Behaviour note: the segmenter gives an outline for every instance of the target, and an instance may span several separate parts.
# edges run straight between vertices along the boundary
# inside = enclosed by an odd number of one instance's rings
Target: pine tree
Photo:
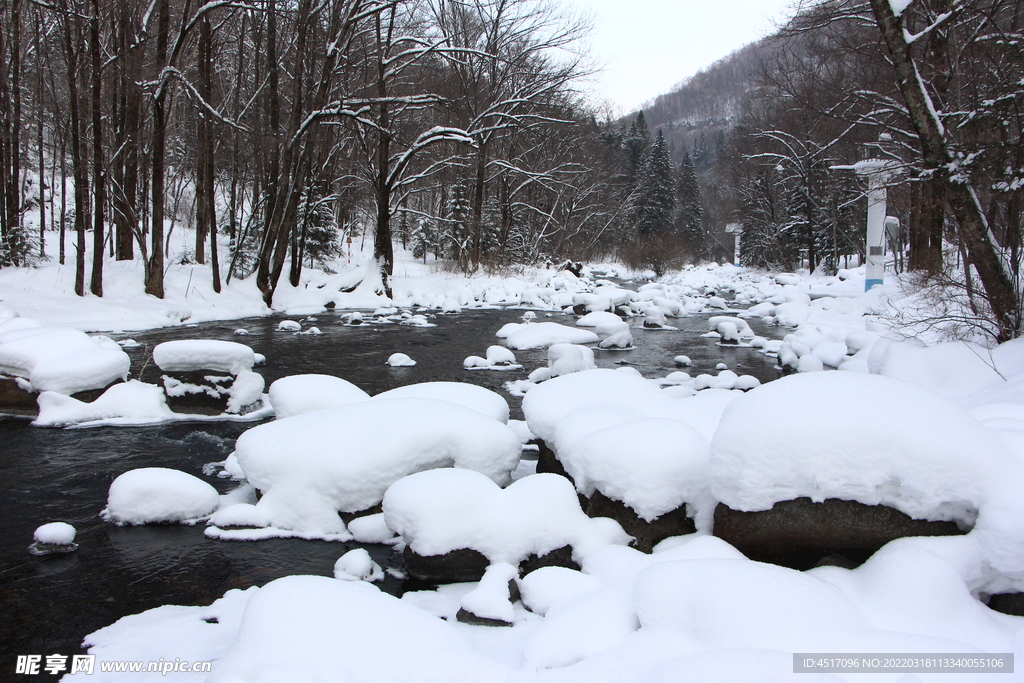
[[[703,227],[703,205],[700,189],[691,157],[687,152],[683,158],[678,177],[675,228],[676,234],[684,244],[693,260],[698,261],[706,257],[708,249],[707,237]]]
[[[414,258],[421,259],[426,262],[428,253],[432,252],[436,255],[438,250],[437,246],[438,238],[436,227],[433,220],[428,218],[421,218],[417,226],[413,231],[411,237],[411,246]]]
[[[467,195],[465,187],[460,180],[451,187],[444,218],[443,237],[442,241],[450,258],[454,259],[462,263],[468,256],[468,248],[472,237],[470,222],[471,207]]]
[[[623,138],[623,142],[627,155],[627,178],[632,186],[638,181],[651,143],[649,130],[642,110],[641,110]]]
[[[660,130],[642,169],[636,192],[636,227],[638,235],[642,238],[652,235],[659,235],[670,231],[676,203],[676,191],[672,164],[663,135]]]

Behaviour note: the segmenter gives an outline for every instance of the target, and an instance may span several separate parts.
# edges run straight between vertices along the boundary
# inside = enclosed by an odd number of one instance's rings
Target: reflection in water
[[[110,482],[121,473],[137,467],[171,467],[202,477],[203,464],[223,460],[233,449],[235,438],[255,423],[181,423],[135,428],[43,429],[31,427],[25,420],[0,420],[0,615],[0,648],[7,654],[77,654],[83,636],[124,616],[164,604],[208,604],[229,589],[260,585],[284,575],[303,573],[331,576],[335,560],[357,544],[278,539],[255,542],[214,541],[203,536],[203,526],[116,527],[99,521]],[[257,368],[269,384],[282,376],[304,373],[323,373],[344,377],[373,395],[406,384],[428,381],[467,381],[495,390],[509,399],[513,418],[521,419],[521,399],[510,397],[501,387],[506,381],[525,378],[529,370],[546,364],[546,350],[515,352],[525,369],[517,371],[462,370],[462,360],[469,355],[483,355],[501,325],[520,320],[520,310],[490,310],[436,317],[436,328],[422,329],[393,325],[340,326],[338,313],[323,313],[315,324],[325,333],[320,336],[276,332],[280,316],[131,333],[143,346],[127,350],[143,381],[159,384],[159,371],[148,358],[153,346],[167,340],[199,338],[241,341],[268,357],[265,366]],[[594,351],[599,367],[613,367],[625,360],[647,377],[662,377],[675,370],[672,358],[683,353],[694,361],[689,374],[712,373],[717,362],[724,362],[734,371],[768,381],[778,376],[772,360],[751,349],[720,347],[699,335],[707,331],[706,315],[669,321],[681,332],[634,330],[635,351]],[[73,554],[36,557],[27,552],[35,527],[49,521],[66,521],[77,527],[80,549]],[[394,352],[406,353],[418,362],[415,367],[391,368],[383,363]],[[392,550],[387,546],[366,546],[378,565],[390,565]],[[389,575],[381,588],[398,594],[403,584]],[[237,484],[204,476],[224,494]],[[574,325],[574,318],[554,314],[550,320]],[[752,321],[756,333],[777,337],[777,330],[765,330]],[[234,329],[248,328],[249,336],[234,337]],[[11,656],[0,659],[0,667],[13,663]]]

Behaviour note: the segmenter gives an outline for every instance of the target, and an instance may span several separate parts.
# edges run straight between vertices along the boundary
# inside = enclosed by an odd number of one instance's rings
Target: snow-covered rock
[[[270,402],[278,419],[284,418],[321,409],[338,407],[359,401],[368,400],[371,396],[357,386],[341,378],[328,375],[306,374],[289,376],[277,380],[271,384],[268,393]]]
[[[238,375],[243,371],[251,370],[255,362],[255,355],[252,349],[246,345],[220,340],[179,340],[158,344],[153,350],[153,359],[157,366],[165,372],[187,372],[203,370],[210,370]]]
[[[70,524],[63,522],[51,522],[38,527],[35,531],[33,537],[36,543],[51,545],[64,546],[73,544],[76,536],[76,528]]]
[[[384,578],[384,573],[381,567],[373,561],[367,550],[359,547],[346,553],[336,561],[333,571],[335,579],[350,581],[378,582]]]
[[[101,420],[120,419],[135,422],[153,422],[172,418],[174,414],[167,405],[164,392],[160,387],[134,380],[122,383],[114,384],[92,402],[84,402],[57,392],[42,392],[37,399],[39,414],[33,424],[40,426],[61,426]]]
[[[342,533],[345,528],[337,512],[358,512],[379,504],[388,486],[404,476],[425,469],[454,466],[476,470],[499,484],[506,484],[519,459],[521,448],[516,434],[499,421],[451,402],[421,398],[395,398],[377,399],[312,412],[260,425],[242,434],[236,445],[236,457],[249,482],[263,493],[258,505],[275,527],[305,532]]]
[[[614,521],[602,518],[590,519],[581,509],[573,486],[566,478],[552,474],[539,474],[523,478],[502,489],[491,480],[479,473],[464,469],[439,469],[414,474],[398,481],[389,488],[383,500],[383,508],[388,527],[400,534],[414,552],[424,556],[442,555],[451,551],[466,548],[480,552],[491,562],[504,562],[516,565],[531,554],[541,556],[568,545],[576,558],[601,545],[627,543],[630,539]]]
[[[177,470],[155,467],[131,470],[118,476],[110,486],[106,508],[100,515],[107,521],[120,525],[128,524],[137,525],[156,523],[191,523],[208,516],[217,510],[220,501],[217,491],[208,483],[190,474]]]
[[[557,343],[584,344],[596,342],[600,340],[596,334],[588,330],[571,327],[551,322],[541,322],[521,325],[507,335],[506,342],[509,349],[523,350],[547,347]]]
[[[18,317],[0,323],[0,373],[19,378],[19,385],[25,390],[34,392],[51,391],[66,395],[106,387],[114,382],[126,380],[130,367],[130,359],[116,343],[105,337],[93,338],[80,331],[67,328],[44,326],[34,320]]]
[[[837,498],[893,507],[917,519],[954,520],[972,526],[978,511],[988,500],[994,482],[1010,465],[1005,450],[993,434],[960,408],[931,392],[902,381],[860,373],[822,372],[785,377],[752,390],[728,405],[713,440],[711,468],[714,496],[735,510],[768,510],[774,503],[806,496],[816,501]]]
[[[509,409],[507,401],[497,393],[480,386],[464,382],[424,382],[400,387],[375,395],[373,399],[414,398],[432,399],[452,403],[475,411],[504,423],[508,423]]]
[[[412,359],[406,354],[397,352],[390,355],[385,364],[394,367],[410,367],[416,365],[416,361]]]

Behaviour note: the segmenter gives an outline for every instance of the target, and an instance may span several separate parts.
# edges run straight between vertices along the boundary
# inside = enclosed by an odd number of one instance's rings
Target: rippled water
[[[0,651],[0,671],[11,672],[15,654],[76,654],[85,635],[124,616],[164,604],[208,604],[229,589],[260,585],[284,575],[302,573],[330,576],[336,558],[359,544],[278,539],[255,542],[214,541],[203,537],[203,526],[118,527],[99,521],[111,480],[129,469],[154,466],[176,468],[201,477],[204,463],[222,460],[232,451],[235,438],[255,423],[191,422],[133,428],[44,429],[31,427],[26,420],[0,420]],[[521,419],[520,400],[507,395],[502,384],[546,363],[546,350],[515,352],[525,371],[462,370],[462,360],[468,355],[483,355],[501,325],[520,320],[521,310],[478,310],[436,318],[437,328],[412,328],[393,324],[354,326],[339,325],[340,312],[316,315],[321,337],[275,331],[281,316],[204,324],[130,334],[143,346],[130,350],[134,377],[158,384],[159,372],[148,358],[154,344],[175,339],[223,339],[245,343],[268,358],[259,369],[269,384],[282,376],[304,373],[323,373],[341,376],[373,394],[406,384],[428,381],[467,381],[498,391],[510,401],[513,418]],[[699,335],[707,331],[706,315],[669,321],[682,329],[677,332],[634,329],[635,351],[595,351],[599,367],[612,367],[625,360],[647,377],[662,377],[674,370],[673,357],[684,353],[694,361],[690,374],[715,373],[714,366],[722,361],[739,374],[752,374],[764,382],[778,377],[773,361],[752,349],[721,347]],[[44,522],[66,521],[78,528],[78,552],[37,558],[27,551],[35,528]],[[419,362],[415,367],[393,368],[383,365],[389,355],[400,350]],[[382,566],[390,560],[390,547],[365,546]],[[389,577],[381,587],[396,594],[402,591],[402,582]],[[231,482],[207,478],[224,493],[235,486]],[[756,333],[778,337],[778,329],[763,329],[753,320]],[[550,320],[573,325],[574,318],[555,314]],[[248,337],[233,336],[237,328],[249,329]],[[537,321],[549,320],[542,312]]]

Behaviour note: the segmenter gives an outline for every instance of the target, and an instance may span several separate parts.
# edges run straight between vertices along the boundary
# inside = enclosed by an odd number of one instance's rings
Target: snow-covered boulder
[[[355,402],[369,400],[370,396],[357,386],[341,378],[328,375],[306,374],[289,376],[277,380],[271,384],[268,393],[270,402],[278,419],[284,418],[321,409],[339,407]]]
[[[135,380],[113,385],[92,402],[84,402],[56,392],[42,392],[38,398],[39,414],[33,424],[40,426],[63,426],[93,421],[114,419],[133,422],[154,422],[172,418],[174,414],[167,405],[165,394],[160,387]]]
[[[250,483],[263,493],[258,505],[273,526],[296,531],[325,534],[345,531],[338,512],[359,512],[378,504],[390,484],[411,473],[427,469],[454,466],[478,471],[498,484],[507,484],[518,462],[521,448],[517,435],[505,425],[474,410],[445,401],[421,398],[377,398],[337,408],[329,408],[260,425],[242,434],[236,445],[237,461]]]
[[[593,328],[604,323],[618,323],[623,322],[619,316],[613,313],[606,311],[597,311],[587,314],[577,320],[576,325],[579,327],[588,327]]]
[[[621,320],[608,322],[602,322],[595,326],[595,332],[602,338],[599,344],[599,348],[608,349],[616,348],[621,349],[628,349],[633,347],[633,339],[629,324]]]
[[[542,382],[554,377],[596,368],[593,350],[586,346],[564,343],[552,344],[548,349],[548,366],[537,369],[528,376],[531,382]]]
[[[859,373],[826,372],[785,377],[748,392],[728,405],[712,442],[712,478],[715,497],[736,510],[767,510],[773,503],[805,496],[817,501],[833,498],[888,505],[919,519],[954,520],[970,525],[987,499],[987,492],[1003,467],[1010,466],[1004,449],[991,433],[962,409],[933,393],[905,382]]]
[[[208,414],[250,412],[261,405],[261,398],[265,385],[263,377],[251,370],[257,359],[256,354],[246,345],[219,340],[179,340],[158,344],[153,351],[153,360],[163,372],[162,381],[168,404],[174,412]]]
[[[490,563],[501,562],[517,565],[530,556],[541,556],[569,546],[576,561],[592,549],[603,545],[627,543],[630,539],[616,522],[608,519],[591,519],[582,511],[574,488],[565,478],[551,474],[540,474],[523,478],[502,489],[490,479],[476,472],[464,469],[439,469],[414,474],[398,481],[389,488],[383,500],[383,508],[388,527],[400,534],[413,552],[421,556],[436,556],[463,549],[475,550],[485,556]]]
[[[157,344],[153,350],[153,360],[163,372],[187,372],[208,370],[236,375],[245,370],[251,370],[255,362],[255,354],[250,347],[238,343],[219,340],[178,340]]]
[[[521,325],[513,331],[509,333],[506,339],[506,344],[510,349],[523,350],[547,347],[557,343],[580,344],[594,343],[600,340],[596,334],[588,330],[571,327],[551,322],[541,322]]]
[[[138,525],[154,523],[192,523],[208,516],[216,511],[220,500],[217,491],[208,483],[190,474],[177,470],[155,467],[131,470],[117,477],[110,486],[106,508],[101,514],[104,520],[120,525]]]
[[[475,411],[504,423],[508,423],[509,409],[507,401],[497,393],[477,385],[464,382],[424,382],[400,387],[375,395],[373,399],[414,398],[432,399],[452,403]]]
[[[19,317],[0,323],[0,375],[17,378],[17,385],[21,390],[34,393],[52,391],[65,395],[105,388],[113,383],[126,380],[130,367],[130,359],[116,343],[105,337],[91,337],[82,332],[68,328],[44,326],[33,320]]]
[[[518,586],[519,568],[507,563],[496,563],[489,566],[475,588],[463,596],[456,617],[459,622],[485,626],[512,626],[515,620],[514,600],[518,599],[519,593]]]

